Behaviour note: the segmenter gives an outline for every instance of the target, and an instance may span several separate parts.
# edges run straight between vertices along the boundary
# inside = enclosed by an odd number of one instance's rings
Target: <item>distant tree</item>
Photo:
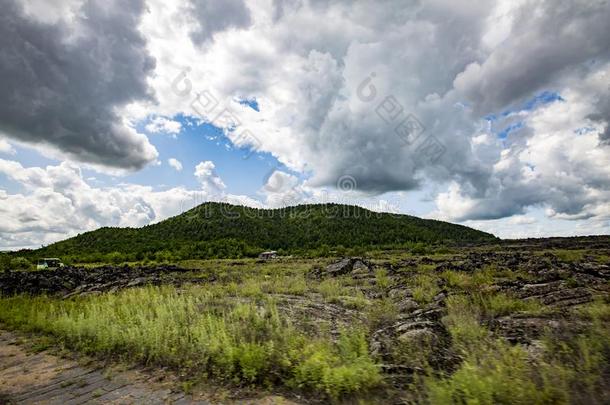
[[[39,257],[64,257],[71,254],[80,261],[87,256],[90,261],[119,263],[124,261],[159,260],[254,257],[264,250],[274,250],[292,254],[304,254],[313,256],[342,255],[358,249],[362,251],[384,247],[413,249],[417,252],[446,241],[467,242],[494,240],[494,236],[471,228],[439,221],[422,219],[406,215],[374,214],[360,207],[332,204],[300,205],[287,210],[256,209],[217,203],[206,203],[181,214],[158,223],[140,228],[103,228],[47,246],[38,250],[11,253],[11,257],[20,256],[35,260]]]
[[[11,269],[10,268],[11,259],[9,255],[5,253],[0,253],[0,271]]]
[[[106,257],[106,261],[113,264],[117,265],[124,261],[124,257],[122,253],[121,252],[115,251],[116,252],[109,253]]]
[[[340,245],[335,248],[335,251],[338,256],[345,256],[347,252],[347,249],[342,245]]]

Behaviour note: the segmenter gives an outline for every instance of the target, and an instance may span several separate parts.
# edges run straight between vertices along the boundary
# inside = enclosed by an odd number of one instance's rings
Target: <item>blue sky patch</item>
[[[525,122],[521,121],[510,125],[501,131],[497,134],[498,138],[502,139],[506,139],[510,133],[518,130],[524,127],[524,123]]]
[[[258,112],[260,112],[259,105],[256,99],[254,98],[250,99],[246,99],[240,100],[239,101],[240,104],[248,106],[254,110]]]

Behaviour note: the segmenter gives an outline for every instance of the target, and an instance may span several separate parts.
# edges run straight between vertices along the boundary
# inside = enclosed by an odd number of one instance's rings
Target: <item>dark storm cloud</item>
[[[193,42],[199,45],[211,39],[216,32],[221,32],[231,28],[243,28],[248,27],[251,23],[251,18],[250,13],[243,0],[193,0],[190,7],[190,11],[199,24],[198,29],[191,33],[191,38]]]
[[[134,101],[153,99],[145,78],[154,70],[155,62],[146,51],[144,39],[137,28],[144,6],[142,1],[126,1],[106,2],[93,0],[85,2],[70,25],[61,21],[52,25],[39,22],[25,15],[21,6],[13,1],[3,1],[0,26],[0,131],[17,140],[38,144],[50,144],[79,161],[124,169],[139,169],[156,158],[157,152],[144,135],[137,133],[123,123],[116,110]]]
[[[483,114],[496,112],[500,109],[531,96],[533,92],[554,84],[564,76],[582,76],[587,68],[582,63],[594,60],[608,60],[610,56],[610,4],[606,1],[575,0],[567,1],[545,0],[547,1],[530,1],[521,6],[516,14],[510,38],[493,52],[484,62],[472,64],[456,78],[455,85],[469,101],[474,102],[477,110]]]

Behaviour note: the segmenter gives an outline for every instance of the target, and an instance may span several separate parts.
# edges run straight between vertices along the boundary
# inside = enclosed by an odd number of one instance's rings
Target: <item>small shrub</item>
[[[370,330],[374,331],[389,325],[395,323],[398,317],[399,313],[398,309],[395,303],[387,298],[375,301],[374,304],[370,305],[366,313],[366,317],[368,321]]]
[[[522,348],[499,343],[498,345],[475,356],[468,356],[457,371],[449,377],[444,379],[430,378],[426,380],[426,387],[430,402],[436,404],[535,404],[549,403],[550,398],[545,398],[544,393],[540,391],[531,378],[528,367],[527,354]]]
[[[379,268],[375,270],[375,275],[376,285],[379,290],[384,291],[389,287],[391,283],[391,279],[389,278],[387,270],[383,268]]]
[[[610,322],[610,304],[598,298],[598,300],[582,306],[577,309],[576,313],[589,319],[595,321],[597,320],[603,322]]]
[[[302,274],[294,277],[288,277],[280,275],[270,276],[271,278],[261,283],[261,288],[264,293],[279,294],[304,295],[308,290],[308,286],[304,276]]]
[[[515,298],[503,293],[479,293],[472,296],[475,303],[480,306],[484,316],[491,317],[497,317],[511,314],[517,312],[540,312],[543,308],[539,301],[531,299],[526,300]]]
[[[338,278],[330,278],[322,281],[317,287],[317,291],[322,294],[323,297],[329,301],[343,295],[348,295],[349,293]]]
[[[347,308],[354,309],[358,310],[368,308],[371,304],[371,303],[361,290],[356,290],[356,294],[347,296],[342,296],[337,298],[338,302],[343,306]]]
[[[437,278],[435,276],[427,274],[418,274],[411,280],[412,290],[413,299],[417,302],[421,304],[425,304],[431,302],[435,296],[439,293],[440,289],[437,282]]]
[[[17,257],[10,260],[10,268],[13,269],[25,270],[32,269],[33,267],[30,261],[27,259],[23,257]]]
[[[333,400],[347,394],[361,392],[381,384],[381,377],[378,366],[374,364],[368,354],[368,348],[365,335],[361,332],[343,332],[338,343],[338,351],[334,351],[328,344],[320,343],[308,346],[304,353],[304,361],[295,368],[292,385],[305,388],[314,388],[322,391],[329,395]]]
[[[441,274],[441,278],[444,279],[448,287],[452,288],[456,288],[465,289],[471,286],[472,282],[471,276],[465,273],[456,271],[445,271]]]
[[[455,347],[460,351],[466,353],[473,347],[477,346],[489,335],[489,331],[480,324],[480,316],[481,318],[480,308],[474,304],[468,296],[462,295],[454,295],[447,298],[447,316],[443,318],[443,322],[447,327],[452,337]]]
[[[479,290],[484,287],[492,284],[494,280],[494,274],[498,271],[495,265],[485,266],[480,270],[476,271],[472,274],[471,283],[469,287],[473,290]]]

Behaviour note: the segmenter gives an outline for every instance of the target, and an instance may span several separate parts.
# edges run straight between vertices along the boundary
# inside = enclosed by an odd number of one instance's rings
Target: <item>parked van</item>
[[[64,267],[64,265],[60,260],[59,258],[44,258],[38,260],[37,267],[38,270],[49,269],[55,269]]]

